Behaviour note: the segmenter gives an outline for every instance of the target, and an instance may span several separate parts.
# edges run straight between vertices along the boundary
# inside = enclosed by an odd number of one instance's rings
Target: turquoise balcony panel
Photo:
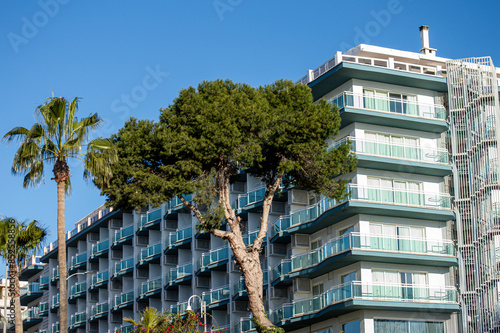
[[[161,242],[160,242],[143,249],[139,254],[139,258],[137,265],[139,266],[147,262],[155,263],[159,263],[160,261],[161,254],[162,250],[162,246]]]
[[[20,268],[20,272],[19,279],[22,280],[27,280],[38,273],[42,271],[43,271],[45,265],[41,261],[41,256],[36,256],[32,255],[32,256],[25,258],[22,263]]]
[[[159,278],[142,283],[140,287],[139,288],[139,299],[142,299],[159,293],[161,294],[162,283],[162,279],[161,277]]]
[[[43,295],[43,291],[40,288],[40,286],[38,282],[29,282],[27,286],[22,287],[20,291],[20,297],[21,305],[25,306],[29,303],[35,300]]]
[[[219,309],[223,306],[229,303],[230,295],[230,290],[229,286],[223,286],[223,287],[212,290],[209,292],[203,293],[203,299],[207,305],[209,309]]]
[[[232,295],[233,293],[233,300],[248,300],[248,294],[246,289],[245,280],[243,277],[239,277],[241,278],[233,284]],[[267,270],[263,270],[263,288],[265,291],[268,287],[268,272]]]
[[[51,281],[51,285],[56,285],[58,280],[59,280],[59,267],[57,267],[52,269]]]
[[[107,316],[109,311],[109,306],[108,302],[104,302],[102,303],[96,304],[94,307],[93,305],[90,312],[90,316],[89,320],[92,321],[102,318]]]
[[[113,278],[121,275],[125,275],[130,273],[133,271],[134,265],[134,259],[132,256],[131,258],[125,259],[115,264],[115,269],[114,271]]]
[[[91,285],[89,289],[92,290],[102,286],[104,286],[108,283],[109,277],[109,271],[106,271],[102,272],[92,275],[91,280]]]
[[[49,282],[50,282],[50,278],[47,274],[47,276],[44,276],[40,277],[40,281],[39,288],[41,290],[48,290]]]
[[[116,245],[120,243],[125,243],[129,242],[133,238],[134,232],[134,227],[135,226],[132,225],[125,227],[115,232],[114,239],[114,244],[112,245]]]
[[[78,254],[72,257],[71,260],[71,264],[69,270],[71,273],[79,268],[85,267],[87,263],[87,254],[86,252],[84,253]]]
[[[42,316],[47,316],[49,311],[49,303],[47,302],[41,302],[39,305],[39,315]]]
[[[342,285],[336,286],[320,295],[305,299],[297,300],[290,304],[286,304],[272,312],[271,319],[275,324],[284,325],[299,321],[305,324],[312,320],[322,320],[327,317],[337,316],[352,311],[363,309],[373,309],[393,311],[426,311],[450,313],[459,311],[457,292],[454,287],[434,287],[406,284],[386,285],[354,281]]]
[[[77,298],[84,297],[86,296],[87,288],[87,283],[85,282],[77,284],[71,286],[69,299],[70,303],[74,302]]]
[[[188,263],[183,265],[172,268],[168,273],[166,277],[166,288],[168,288],[176,285],[189,283],[192,278],[193,272],[193,267],[191,263]]]
[[[142,217],[140,226],[143,227],[149,224],[152,224],[157,222],[161,220],[161,209],[157,209],[153,211],[147,213],[147,215]]]
[[[241,211],[245,209],[244,208],[248,203],[248,199],[247,194],[239,194],[237,199],[233,201],[231,207],[237,211]]]
[[[52,328],[51,332],[54,333],[58,333],[60,330],[60,324],[58,323],[54,323],[56,324],[52,324]]]
[[[51,308],[51,312],[53,313],[58,311],[57,310],[59,307],[59,294],[52,296]]]
[[[76,314],[71,316],[69,329],[75,329],[79,327],[84,327],[86,324],[86,313],[84,312],[80,312],[82,313],[76,313]]]
[[[259,230],[258,228],[257,230],[249,231],[247,235],[243,235],[243,240],[244,242],[247,246],[253,244],[253,243],[257,237]],[[266,241],[267,243],[267,236],[265,236],[263,242],[263,246]]]
[[[282,284],[287,284],[285,285],[291,284],[291,280],[289,274],[291,270],[292,265],[291,264],[291,259],[283,259],[282,261],[272,268],[271,273],[271,279],[270,281],[272,286],[274,286]]]
[[[351,123],[357,121],[362,117],[364,123],[418,130],[424,129],[429,132],[442,133],[448,129],[448,125],[446,121],[446,111],[443,105],[433,104],[428,104],[397,98],[381,97],[371,93],[358,94],[346,91],[336,96],[329,100],[332,104],[336,104],[340,110],[342,120],[341,127],[345,127]]]
[[[134,325],[128,325],[126,326],[122,326],[118,329],[116,329],[114,333],[118,333],[116,332],[121,331],[120,333],[130,333],[134,331],[135,327]]]
[[[198,259],[196,269],[196,274],[199,275],[203,273],[207,273],[211,270],[219,270],[223,269],[228,262],[229,256],[229,250],[227,246],[212,250],[207,253],[203,253],[201,257]]]
[[[91,255],[89,259],[91,260],[99,257],[104,254],[109,252],[109,239],[108,239],[106,240],[105,240],[93,245],[91,251]]]
[[[290,235],[287,230],[291,225],[290,222],[290,216],[288,215],[283,215],[270,227],[271,239],[271,243],[275,242],[278,243],[289,243],[290,241]]]
[[[247,201],[246,206],[249,206],[261,201],[265,198],[264,197],[266,191],[266,187],[262,187],[257,189],[252,190],[247,193]]]
[[[167,217],[174,214],[181,213],[185,213],[189,212],[189,210],[176,195],[174,198],[167,202],[165,206],[166,212],[165,217]],[[185,200],[188,201],[192,201],[193,199],[193,195],[189,194],[190,195],[182,195]]]
[[[27,330],[32,327],[41,323],[43,319],[39,313],[39,307],[37,306],[38,307],[33,307],[28,309],[24,311],[21,315],[23,330]],[[14,329],[14,325],[10,328]]]
[[[448,240],[436,240],[398,236],[391,237],[385,236],[354,233],[350,233],[333,239],[317,249],[292,256],[290,277],[302,276],[312,278],[337,268],[342,267],[357,261],[379,261],[403,264],[411,263],[416,264],[448,267],[458,264],[455,255],[455,246],[453,242]]]
[[[192,227],[186,227],[188,228],[179,229],[174,232],[170,232],[165,241],[165,253],[166,253],[172,250],[176,250],[178,248],[188,248],[191,241],[192,241],[193,229]]]
[[[347,188],[349,195],[345,202],[339,202],[333,199],[326,198],[311,206],[290,213],[290,226],[287,232],[313,233],[337,222],[358,214],[365,214],[409,218],[415,218],[416,214],[421,219],[447,221],[454,219],[454,214],[451,208],[451,200],[449,195],[444,193],[429,193],[421,191],[415,191],[350,184]]]
[[[240,321],[235,324],[234,327],[234,332],[237,333],[242,333],[246,332],[253,331],[255,330],[255,326],[252,320],[252,318],[248,317],[243,317],[245,318],[240,318]]]
[[[132,291],[124,293],[115,296],[113,304],[113,310],[121,309],[124,308],[128,307],[132,305],[133,307],[134,299],[134,293],[135,292]]]

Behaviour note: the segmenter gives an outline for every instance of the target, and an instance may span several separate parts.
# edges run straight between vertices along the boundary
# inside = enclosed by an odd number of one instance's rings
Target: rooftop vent
[[[420,53],[422,54],[434,56],[436,55],[436,49],[430,48],[429,45],[429,27],[424,25],[423,25],[418,29],[420,29],[421,45]]]

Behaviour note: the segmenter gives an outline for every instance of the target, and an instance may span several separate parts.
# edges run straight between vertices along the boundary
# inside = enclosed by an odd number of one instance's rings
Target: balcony
[[[152,263],[153,264],[159,264],[161,260],[160,261],[162,250],[162,246],[161,242],[159,242],[153,245],[152,245],[145,249],[141,250],[142,251],[138,254],[138,258],[137,267],[140,267],[144,265]]]
[[[353,311],[362,310],[403,311],[420,312],[418,311],[450,313],[459,311],[457,300],[457,290],[453,287],[435,287],[407,284],[396,284],[386,285],[354,281],[334,287],[322,294],[310,298],[297,300],[290,304],[284,304],[272,312],[271,317],[272,322],[280,326],[290,325],[299,322],[304,325],[334,317]]]
[[[86,323],[86,312],[82,312],[78,313],[75,313],[77,314],[71,316],[69,330],[73,330],[81,327],[85,327]]]
[[[59,280],[59,267],[55,267],[57,268],[53,268],[52,273],[51,281],[51,285],[53,286],[57,285],[57,281]]]
[[[239,194],[237,198],[237,199],[234,200],[231,206],[236,212],[236,214],[239,214],[246,213],[245,207],[248,203],[248,199],[247,194]]]
[[[173,197],[170,201],[166,203],[165,207],[166,211],[165,218],[173,216],[178,214],[179,213],[189,213],[189,209],[183,204],[177,196]],[[183,196],[186,200],[187,201],[192,201],[194,196],[190,195],[183,195]]]
[[[121,326],[119,329],[115,329],[114,333],[116,333],[120,331],[120,333],[132,333],[134,331],[135,327],[134,325],[129,325],[125,326]]]
[[[270,227],[271,241],[271,243],[282,243],[287,244],[291,242],[290,234],[288,233],[287,229],[291,226],[290,223],[290,216],[286,215],[281,215],[277,221]]]
[[[21,316],[23,323],[23,330],[26,330],[42,322],[43,318],[42,319],[39,313],[39,307],[33,307],[24,311]]]
[[[242,333],[246,332],[253,331],[255,330],[255,326],[252,320],[252,318],[248,317],[242,317],[234,326],[234,332],[237,333]]]
[[[233,300],[248,300],[248,293],[246,289],[245,280],[243,276],[241,276],[240,279],[233,284],[233,288],[232,292],[233,296]],[[265,291],[268,287],[268,272],[267,270],[263,270],[263,288]]]
[[[39,283],[35,282],[29,282],[29,284],[21,288],[20,293],[20,301],[22,306],[26,306],[29,303],[35,300],[43,295],[43,291],[39,289]]]
[[[49,303],[47,302],[40,302],[39,307],[39,316],[41,317],[48,316],[49,310]]]
[[[247,235],[242,235],[244,243],[248,246],[252,244],[257,237],[259,230],[258,228],[257,230],[249,231]],[[265,236],[263,240],[263,244],[261,245],[265,246],[267,241],[267,236]]]
[[[342,120],[341,127],[344,127],[354,122],[360,122],[378,125],[404,128],[414,130],[424,130],[428,132],[442,133],[448,130],[448,125],[446,121],[446,111],[443,105],[421,103],[400,98],[396,98],[384,97],[369,93],[363,93],[359,94],[346,91],[328,100],[333,104],[337,105],[340,111]]]
[[[132,274],[133,273],[134,265],[134,258],[132,257],[123,260],[115,264],[114,274],[112,275],[112,279],[116,278],[120,276],[127,276]]]
[[[458,264],[455,255],[455,244],[449,240],[436,240],[421,238],[414,238],[399,236],[389,236],[362,234],[353,232],[330,240],[320,248],[292,256],[289,277],[304,277],[313,278],[358,261],[380,261],[389,263],[423,265],[449,267]]]
[[[170,313],[171,313],[183,316],[184,315],[187,313],[187,309],[188,303],[187,301],[185,302],[178,302],[176,306],[172,305],[170,307]]]
[[[449,162],[447,150],[416,145],[401,144],[397,144],[393,142],[384,142],[353,137],[348,137],[353,151],[357,154],[358,161],[357,168],[368,168],[399,172],[406,172],[443,177],[451,174],[452,170]],[[334,144],[337,146],[345,142],[346,138]]]
[[[150,212],[143,216],[141,216],[141,219],[139,223],[139,227],[137,231],[137,235],[144,234],[145,234],[147,230],[160,230],[162,216],[161,215],[161,208]]]
[[[292,281],[289,275],[289,274],[291,270],[291,259],[284,259],[279,263],[271,269],[271,286],[284,285],[291,285]]]
[[[140,287],[139,288],[139,295],[138,300],[146,299],[152,297],[157,298],[161,298],[162,278],[160,277],[155,279],[142,283]]]
[[[41,257],[39,256],[32,256],[27,258],[23,261],[23,262],[21,267],[19,279],[22,280],[27,280],[31,277],[42,271],[45,265],[40,261]]]
[[[170,232],[165,241],[164,247],[165,249],[165,254],[170,253],[176,253],[178,248],[190,249],[190,244],[192,241],[193,227],[186,227],[188,228],[179,229],[173,232]]]
[[[57,311],[59,307],[59,294],[52,296],[52,300],[50,312],[53,313],[57,312]]]
[[[87,284],[88,283],[84,282],[82,283],[76,284],[70,287],[70,295],[68,301],[70,303],[75,303],[77,298],[85,298],[87,290]]]
[[[101,287],[105,288],[108,283],[109,277],[109,271],[104,271],[106,272],[101,272],[93,275],[91,278],[91,284],[89,288],[90,291]]]
[[[115,311],[121,309],[128,309],[133,308],[134,300],[134,291],[129,291],[115,296],[114,299],[112,311]]]
[[[210,292],[204,292],[202,298],[205,303],[209,309],[214,310],[219,310],[226,309],[229,302],[230,296],[230,290],[229,286],[224,286],[219,288],[210,290]]]
[[[57,323],[52,324],[52,328],[51,332],[54,333],[59,333],[60,329],[60,325],[58,321]]]
[[[296,232],[311,234],[335,223],[358,214],[364,214],[388,216],[406,218],[415,218],[439,221],[448,221],[455,218],[451,206],[450,194],[408,190],[350,184],[347,189],[350,195],[346,201],[341,202],[328,198],[322,200],[315,204],[294,212],[290,213],[290,227],[286,230],[291,233]]]
[[[201,257],[197,260],[196,275],[199,276],[209,276],[211,270],[218,271],[222,271],[226,270],[226,266],[228,262],[229,256],[229,251],[227,246],[225,246],[220,248],[211,250],[207,253],[203,253]]]
[[[193,267],[191,263],[186,263],[186,264],[175,267],[177,268],[172,268],[168,273],[166,277],[166,283],[165,289],[172,287],[177,287],[177,285],[181,285],[190,284],[190,280],[192,279],[193,271]]]
[[[123,227],[123,228],[115,232],[115,234],[113,240],[112,248],[117,247],[118,247],[125,244],[130,245],[132,244],[132,240],[134,235],[134,225],[130,225],[130,226]]]
[[[70,267],[68,271],[70,274],[75,272],[76,270],[81,268],[84,269],[86,268],[87,262],[87,254],[86,252],[84,253],[78,254],[72,257],[71,259],[71,263]]]
[[[97,259],[106,255],[106,258],[109,251],[109,239],[106,239],[96,244],[92,245],[91,254],[89,260],[90,261],[96,261]]]
[[[90,316],[89,321],[95,321],[101,318],[104,318],[108,316],[109,306],[108,302],[102,302],[104,303],[99,303],[92,307],[90,311]]]
[[[39,289],[42,290],[48,290],[49,283],[50,279],[51,278],[47,275],[48,276],[41,276],[40,278]]]

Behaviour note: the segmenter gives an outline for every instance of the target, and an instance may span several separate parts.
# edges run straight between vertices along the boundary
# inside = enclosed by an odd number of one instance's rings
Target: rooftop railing
[[[313,313],[320,311],[329,306],[351,299],[356,299],[378,301],[388,301],[409,303],[416,302],[428,303],[429,309],[432,309],[432,303],[457,303],[457,292],[455,288],[446,286],[440,287],[433,287],[421,285],[405,284],[383,284],[369,283],[358,281],[355,281],[336,286],[325,292],[319,295],[285,304],[274,310],[271,315],[271,320],[275,323],[295,317]],[[382,302],[379,306],[383,306]]]
[[[416,238],[400,236],[389,236],[373,234],[363,234],[352,232],[333,239],[317,249],[298,254],[292,256],[291,261],[291,270],[294,271],[303,269],[317,265],[328,258],[348,250],[356,249],[400,253],[439,256],[455,256],[455,247],[453,241],[449,240],[435,240],[423,238]]]
[[[399,114],[412,117],[428,118],[433,119],[446,120],[446,111],[443,105],[424,103],[397,98],[384,97],[368,93],[356,93],[345,91],[327,101],[338,106],[339,110],[345,107],[351,107],[395,114]]]

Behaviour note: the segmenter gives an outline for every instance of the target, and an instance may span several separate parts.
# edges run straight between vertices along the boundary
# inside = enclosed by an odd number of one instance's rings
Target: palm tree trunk
[[[11,296],[14,300],[14,315],[15,333],[23,333],[23,324],[22,319],[20,297],[20,293],[19,272],[17,264],[14,262],[9,263],[9,276],[14,278],[14,291]]]
[[[67,280],[67,261],[66,244],[65,221],[65,181],[58,181],[57,186],[58,214],[57,220],[58,236],[58,255],[59,277],[59,311],[60,333],[67,333],[68,325]]]

